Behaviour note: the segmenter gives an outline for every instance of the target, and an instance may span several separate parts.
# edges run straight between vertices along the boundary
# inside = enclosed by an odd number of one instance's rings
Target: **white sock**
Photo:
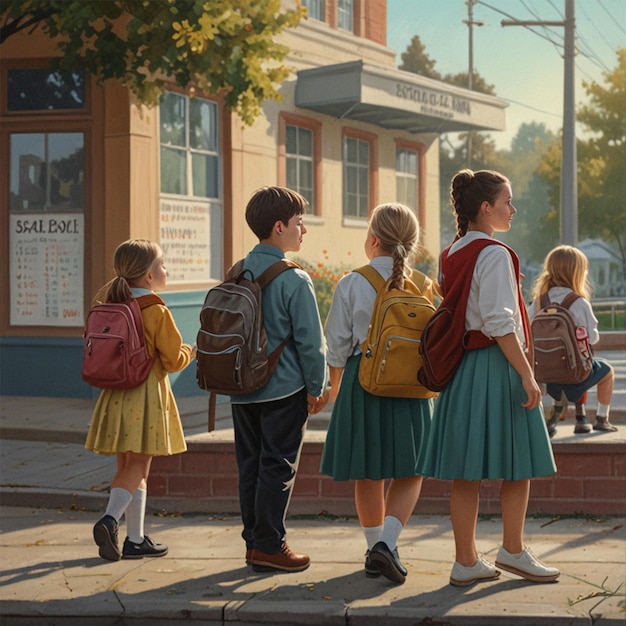
[[[598,402],[596,413],[596,416],[600,417],[604,417],[608,418],[609,416],[610,406],[609,404],[605,405]]]
[[[119,522],[133,497],[130,492],[122,488],[111,488],[110,495],[105,513],[105,515],[109,515]]]
[[[362,527],[363,532],[367,543],[368,550],[371,550],[375,544],[379,541],[384,526],[377,526],[375,527]]]
[[[147,491],[144,489],[137,488],[130,503],[127,507],[125,512],[125,516],[127,535],[130,541],[137,544],[143,543],[144,537],[144,524],[146,503]]]
[[[401,521],[396,517],[387,515],[384,519],[384,524],[382,533],[380,539],[382,541],[387,545],[389,549],[393,551],[397,546],[397,542],[403,528]]]

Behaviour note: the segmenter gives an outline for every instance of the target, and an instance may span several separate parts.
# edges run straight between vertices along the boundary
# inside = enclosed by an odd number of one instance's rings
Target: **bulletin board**
[[[9,238],[10,254],[10,324],[21,326],[84,326],[84,215],[80,213],[48,213],[26,214],[21,213],[10,213],[10,234]]]

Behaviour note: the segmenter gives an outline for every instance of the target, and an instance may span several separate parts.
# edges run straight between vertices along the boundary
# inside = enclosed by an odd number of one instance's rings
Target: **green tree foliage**
[[[0,5],[0,44],[18,32],[40,26],[51,38],[58,38],[58,55],[54,64],[61,70],[84,68],[100,79],[118,79],[149,107],[156,104],[169,78],[182,88],[193,87],[209,93],[222,95],[227,109],[237,112],[246,124],[251,124],[259,113],[264,99],[281,99],[276,87],[289,75],[289,70],[281,63],[288,50],[274,39],[285,28],[295,26],[305,14],[305,9],[282,11],[279,0],[111,0],[1,0]]]
[[[602,73],[606,83],[587,82],[583,83],[589,99],[589,103],[580,107],[577,113],[577,119],[588,131],[590,139],[577,141],[578,173],[578,197],[579,233],[581,237],[595,237],[616,243],[626,268],[626,47],[617,51],[617,66],[613,71]],[[554,218],[558,221],[560,192],[560,170],[562,149],[560,144],[554,144],[544,157],[540,166],[540,174],[548,182],[549,196]]]
[[[539,176],[538,169],[545,155],[558,141],[558,136],[547,130],[544,124],[529,123],[522,124],[512,142],[510,152],[501,151],[501,170],[511,181],[513,193],[513,203],[517,210],[511,230],[497,237],[507,243],[517,251],[522,261],[526,263],[542,263],[547,253],[558,241],[558,218],[550,203],[547,182]]]
[[[405,52],[401,54],[402,63],[399,65],[399,69],[437,80],[441,80],[441,75],[435,69],[436,62],[429,57],[425,51],[425,47],[418,35],[415,35],[412,39]]]
[[[483,167],[494,167],[496,155],[495,144],[487,134],[470,131],[471,141],[468,143],[468,133],[460,133],[452,137],[448,135],[442,135],[440,146],[440,239],[442,247],[449,244],[456,232],[456,226],[449,200],[449,184],[452,176],[471,162],[473,170]],[[469,83],[469,72],[464,72],[442,76],[435,68],[436,62],[429,57],[419,36],[415,35],[406,50],[401,56],[402,62],[399,69],[457,86],[467,88]],[[472,77],[472,90],[494,96],[495,87],[487,83],[484,78],[474,71]],[[471,145],[471,159],[468,159],[468,145]]]

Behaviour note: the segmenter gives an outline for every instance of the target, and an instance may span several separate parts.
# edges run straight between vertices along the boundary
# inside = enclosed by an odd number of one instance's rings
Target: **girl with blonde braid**
[[[331,390],[329,400],[334,403],[321,463],[321,471],[337,480],[354,480],[356,509],[367,544],[364,573],[371,577],[382,575],[396,583],[403,583],[408,572],[400,561],[397,549],[398,538],[414,509],[421,490],[422,476],[416,473],[415,467],[427,440],[433,405],[432,399],[395,398],[372,395],[364,390],[357,379],[362,345],[366,337],[377,292],[364,276],[356,272],[350,272],[341,279],[336,288],[326,324],[327,360],[330,370]],[[418,221],[413,212],[402,204],[382,204],[373,210],[365,240],[365,251],[372,267],[386,280],[393,276],[392,286],[402,288],[410,272],[410,265],[419,237]],[[429,300],[433,301],[433,282],[427,279],[422,292]],[[390,483],[385,494],[385,482],[388,478]]]

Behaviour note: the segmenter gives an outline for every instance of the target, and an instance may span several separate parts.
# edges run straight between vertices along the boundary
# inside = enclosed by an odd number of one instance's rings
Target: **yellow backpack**
[[[433,300],[433,285],[431,280],[421,272],[414,269],[410,280],[405,278],[404,289],[390,289],[391,279],[385,281],[372,266],[368,265],[354,270],[364,276],[376,290],[377,294],[366,339],[362,346],[362,353],[359,369],[359,381],[362,387],[371,394],[381,396],[409,398],[431,398],[437,394],[424,387],[418,380],[417,374],[422,364],[420,352],[421,337],[424,327],[435,311]]]

